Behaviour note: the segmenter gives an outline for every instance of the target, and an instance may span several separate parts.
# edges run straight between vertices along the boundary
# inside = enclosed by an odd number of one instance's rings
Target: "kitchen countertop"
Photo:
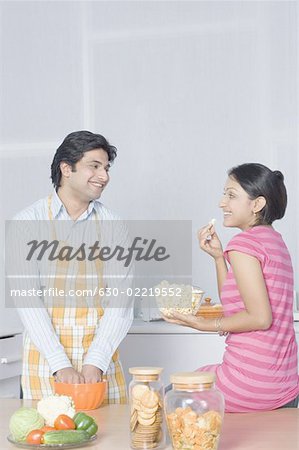
[[[211,332],[203,332],[191,328],[169,323],[163,320],[157,320],[149,322],[144,321],[141,319],[134,319],[133,323],[130,329],[128,334],[197,334],[201,333],[208,334],[216,334]]]
[[[128,334],[201,334],[205,334],[218,335],[214,332],[204,332],[187,327],[169,323],[163,320],[148,322],[144,321],[141,319],[134,319],[133,323],[130,329]],[[299,322],[294,322],[294,328],[296,333],[299,333]]]
[[[0,339],[10,337],[15,335],[20,334],[24,331],[23,330],[21,327],[9,327],[5,328],[1,328],[0,333]]]
[[[130,329],[128,334],[204,334],[217,335],[217,333],[211,332],[204,332],[197,330],[191,328],[169,323],[162,320],[148,322],[141,319],[134,319],[133,323]],[[1,329],[0,334],[0,339],[5,337],[12,336],[18,334],[20,334],[24,331],[19,326],[14,328]],[[294,321],[294,328],[296,333],[299,333],[299,321]]]
[[[254,413],[238,414],[225,414],[224,423],[220,445],[218,450],[299,450],[299,409],[281,409],[275,411]],[[99,431],[97,440],[84,448],[95,450],[130,450],[128,432],[129,410],[127,405],[109,405],[89,412],[96,420],[99,426]],[[0,399],[0,446],[1,450],[12,450],[16,447],[8,442],[6,438],[9,433],[8,428],[9,419],[13,412],[21,406],[35,406],[36,402],[18,400],[16,399]],[[164,450],[171,450],[171,446],[167,445]]]

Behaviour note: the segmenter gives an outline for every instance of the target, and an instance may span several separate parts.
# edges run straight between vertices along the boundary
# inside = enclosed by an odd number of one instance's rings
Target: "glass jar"
[[[165,411],[168,429],[172,444],[174,450],[217,450],[224,413],[224,398],[221,392],[215,388],[215,374],[206,372],[187,372],[174,374],[169,378],[173,385],[173,389],[167,392],[165,398]]]
[[[214,319],[223,316],[223,308],[221,304],[214,303],[211,298],[207,297],[200,304],[200,305],[195,315],[199,317],[202,317],[210,319]]]
[[[130,410],[130,444],[133,449],[162,449],[165,445],[165,423],[163,411],[164,393],[164,388],[160,379],[160,375],[163,369],[158,367],[134,367],[129,369],[129,373],[133,374],[133,379],[129,386]]]

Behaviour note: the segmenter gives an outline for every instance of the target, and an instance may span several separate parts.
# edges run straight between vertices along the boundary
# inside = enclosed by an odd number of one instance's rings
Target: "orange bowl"
[[[67,383],[54,382],[55,393],[61,395],[66,395],[72,397],[75,405],[76,410],[91,410],[96,409],[100,406],[103,401],[106,392],[107,386],[107,381],[104,381],[96,383],[69,384]]]

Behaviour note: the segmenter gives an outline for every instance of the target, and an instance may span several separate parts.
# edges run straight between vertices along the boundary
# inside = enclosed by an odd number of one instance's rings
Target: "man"
[[[35,307],[17,308],[25,329],[22,380],[23,398],[38,399],[53,393],[53,380],[68,383],[93,383],[101,381],[103,373],[108,381],[108,390],[105,403],[126,403],[125,382],[117,350],[118,346],[130,328],[133,317],[133,309],[129,298],[126,307],[117,307],[118,303],[104,311],[99,302],[99,296],[87,299],[77,298],[77,303],[68,303],[67,294],[61,305],[61,299],[53,298],[36,300]],[[116,149],[103,136],[86,131],[78,131],[68,135],[56,151],[51,167],[51,178],[55,189],[48,197],[38,201],[14,217],[18,220],[47,221],[52,225],[55,238],[58,228],[58,221],[70,221],[71,230],[66,239],[72,239],[72,232],[82,225],[96,224],[100,230],[102,221],[113,221],[118,218],[100,202],[99,198],[109,182],[109,168],[116,156]],[[116,286],[119,291],[125,292],[132,280],[132,266],[126,268],[96,259],[92,265],[82,261],[66,261],[57,259],[47,268],[48,272],[44,278],[37,281],[35,286],[46,288],[45,292],[56,292],[58,288],[64,292],[83,292],[88,288],[101,287],[102,291],[109,286]],[[117,239],[127,243],[127,235],[124,227],[119,225]],[[32,287],[33,279],[28,276],[27,287]],[[42,273],[42,262],[39,262],[38,273]]]

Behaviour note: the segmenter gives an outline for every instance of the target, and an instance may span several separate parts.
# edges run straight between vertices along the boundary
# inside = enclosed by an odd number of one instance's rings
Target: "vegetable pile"
[[[15,441],[36,445],[45,444],[51,445],[80,443],[87,440],[96,434],[98,427],[94,419],[83,412],[79,412],[75,414],[75,411],[71,397],[55,395],[57,396],[51,396],[38,402],[37,409],[23,407],[17,410],[12,416],[9,423],[10,432]],[[65,414],[66,410],[69,414]]]
[[[68,396],[64,395],[53,395],[39,401],[37,405],[37,411],[42,415],[45,420],[46,425],[54,427],[54,422],[58,415],[63,414],[67,415],[72,419],[75,414],[75,407],[72,398]]]

